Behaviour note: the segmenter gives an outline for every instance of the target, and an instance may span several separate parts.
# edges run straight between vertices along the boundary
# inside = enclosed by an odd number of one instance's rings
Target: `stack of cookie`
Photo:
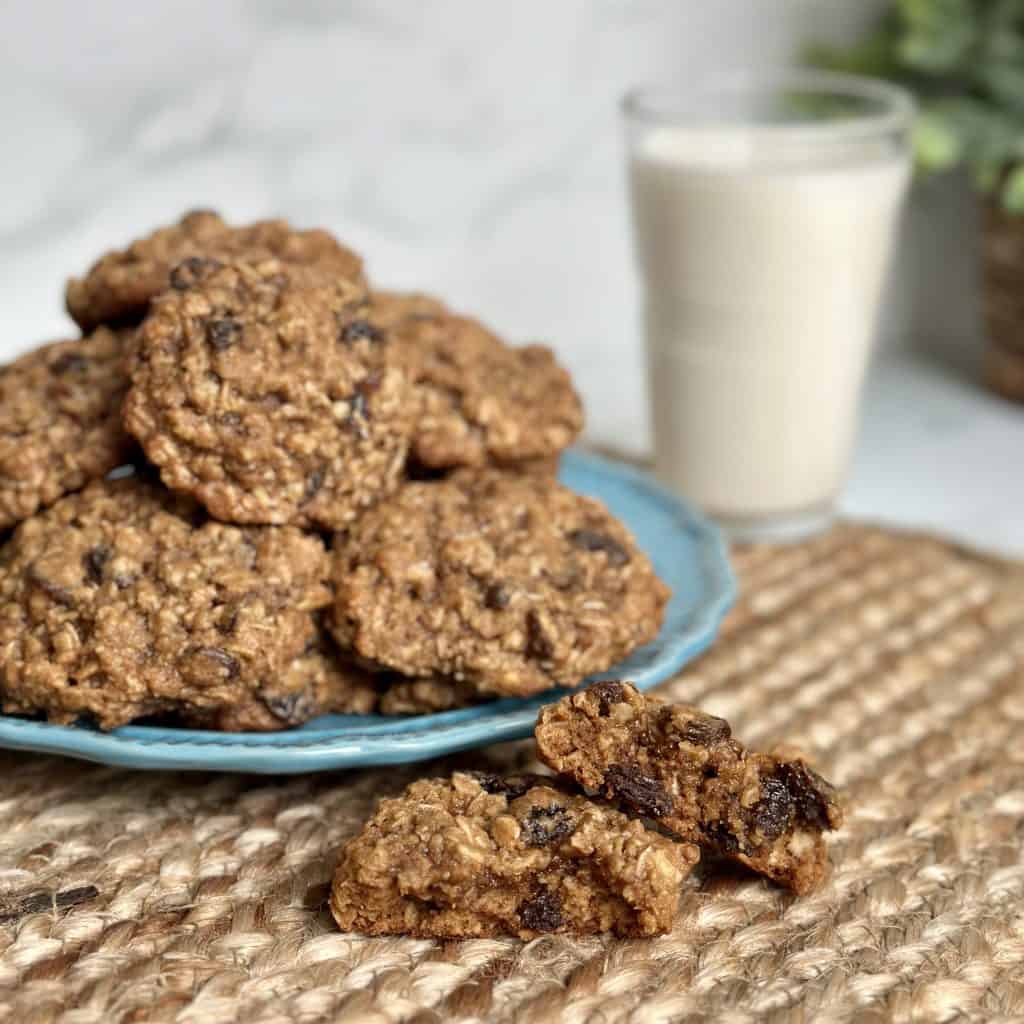
[[[599,502],[572,494],[555,481],[558,456],[582,428],[582,409],[568,375],[544,346],[511,347],[477,322],[428,297],[371,291],[358,256],[323,230],[299,231],[278,220],[233,228],[212,212],[195,212],[100,260],[67,288],[67,307],[84,336],[42,347],[0,371],[0,530],[11,530],[0,549],[0,695],[4,710],[68,723],[83,717],[106,729],[153,715],[220,730],[280,730],[327,712],[416,713],[580,683],[656,636],[668,594],[627,531]]]

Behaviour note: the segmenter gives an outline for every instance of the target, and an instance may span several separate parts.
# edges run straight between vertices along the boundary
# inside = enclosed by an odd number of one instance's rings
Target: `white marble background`
[[[830,5],[772,0],[526,0],[511,5],[473,0],[294,2],[288,0],[49,3],[3,5],[0,86],[5,153],[0,170],[0,251],[5,312],[4,351],[65,329],[58,300],[63,278],[105,248],[195,205],[214,206],[239,219],[272,213],[331,227],[366,253],[374,276],[389,284],[437,290],[519,339],[549,338],[577,374],[592,413],[592,433],[598,440],[642,451],[646,438],[616,100],[630,83],[657,74],[694,75],[710,67],[784,60],[810,8]]]
[[[547,339],[575,373],[588,404],[591,440],[640,453],[648,442],[617,109],[621,91],[638,80],[786,61],[803,38],[841,33],[870,13],[867,0],[521,0],[514,4],[466,0],[10,0],[0,5],[0,360],[70,328],[60,305],[63,279],[87,266],[98,253],[195,206],[216,206],[233,220],[275,214],[332,228],[366,254],[373,276],[383,284],[436,291],[518,340]],[[1001,498],[962,499],[954,515],[937,508],[926,485],[941,465],[918,483],[909,464],[892,470],[890,438],[902,438],[908,463],[942,457],[931,409],[955,419],[984,464],[1024,451],[1024,416],[980,401],[973,387],[903,358],[899,369],[876,384],[872,400],[893,422],[870,414],[847,504],[858,513],[944,527],[1024,552],[1024,525],[1008,522],[993,539],[987,517]],[[920,289],[920,274],[904,272],[887,333],[932,335],[960,361],[970,362],[973,320],[961,257],[951,285]],[[936,228],[959,231],[944,203],[915,213],[918,250],[932,251]],[[931,260],[948,275],[951,260]],[[975,438],[979,414],[988,427]]]

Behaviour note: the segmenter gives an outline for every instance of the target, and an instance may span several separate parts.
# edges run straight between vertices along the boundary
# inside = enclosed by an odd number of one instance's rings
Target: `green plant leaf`
[[[898,0],[898,7],[903,19],[905,32],[899,44],[899,56],[911,68],[930,74],[950,73],[963,69],[978,37],[979,28],[976,9],[970,0]]]
[[[921,114],[917,119],[913,130],[912,143],[918,165],[927,172],[939,172],[950,169],[961,161],[963,152],[963,144],[954,124],[937,112]]]
[[[1024,0],[995,0],[991,4],[991,10],[988,16],[988,23],[993,31],[1006,31],[1012,34],[1019,34],[1024,32]]]
[[[817,61],[835,69],[873,75],[898,82],[915,92],[921,112],[912,138],[919,167],[927,171],[938,171],[964,164],[981,191],[1002,191],[1007,206],[1016,209],[1022,200],[1020,169],[1024,167],[1024,0],[891,0],[887,12],[865,38],[847,49],[814,52]]]
[[[901,22],[897,11],[893,8],[884,13],[873,28],[860,39],[845,47],[813,45],[805,50],[805,59],[808,64],[828,70],[886,78],[896,78],[905,73],[898,52]]]
[[[936,101],[926,106],[924,116],[939,117],[960,140],[964,159],[973,164],[984,163],[1007,163],[1015,157],[1017,147],[1024,134],[1024,118],[979,99],[963,96]]]
[[[978,76],[980,81],[986,86],[996,103],[1003,104],[1012,109],[1024,113],[1024,66],[1005,63],[996,63],[979,68]]]
[[[993,31],[985,36],[982,51],[979,56],[978,65],[982,68],[991,65],[1005,65],[1015,69],[1024,66],[1024,32]]]
[[[988,195],[995,191],[999,186],[1002,180],[1005,167],[1004,163],[989,163],[981,161],[973,163],[971,176],[976,188],[983,194]]]
[[[1009,174],[1003,187],[1001,196],[1004,207],[1010,212],[1015,214],[1024,215],[1024,165],[1017,168]]]
[[[868,38],[846,49],[814,45],[806,50],[805,57],[807,63],[826,70],[884,78],[900,77],[901,68],[894,40],[887,36],[877,35]]]

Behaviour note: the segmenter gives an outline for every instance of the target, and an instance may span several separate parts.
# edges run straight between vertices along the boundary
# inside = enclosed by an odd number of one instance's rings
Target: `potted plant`
[[[965,166],[978,190],[984,207],[984,306],[990,342],[986,363],[986,378],[991,388],[1009,398],[1024,402],[1024,0],[895,0],[865,37],[847,49],[819,48],[812,51],[811,62],[831,69],[886,78],[902,84],[916,95],[921,108],[914,132],[914,148],[920,173],[931,174]]]

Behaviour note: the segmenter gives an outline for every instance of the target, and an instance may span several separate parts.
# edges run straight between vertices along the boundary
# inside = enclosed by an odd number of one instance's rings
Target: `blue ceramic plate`
[[[106,734],[85,726],[66,727],[0,716],[0,748],[55,753],[101,763],[144,769],[184,769],[274,773],[292,773],[418,761],[453,752],[531,735],[538,707],[558,696],[549,693],[532,699],[508,699],[468,709],[411,718],[327,715],[294,730],[266,734],[232,734],[186,729],[128,726]],[[599,498],[628,525],[673,592],[662,631],[655,642],[639,650],[603,677],[629,679],[644,689],[665,680],[709,646],[735,596],[735,585],[722,537],[713,525],[637,471],[587,454],[572,451],[564,456],[560,475],[564,483],[577,492]]]

